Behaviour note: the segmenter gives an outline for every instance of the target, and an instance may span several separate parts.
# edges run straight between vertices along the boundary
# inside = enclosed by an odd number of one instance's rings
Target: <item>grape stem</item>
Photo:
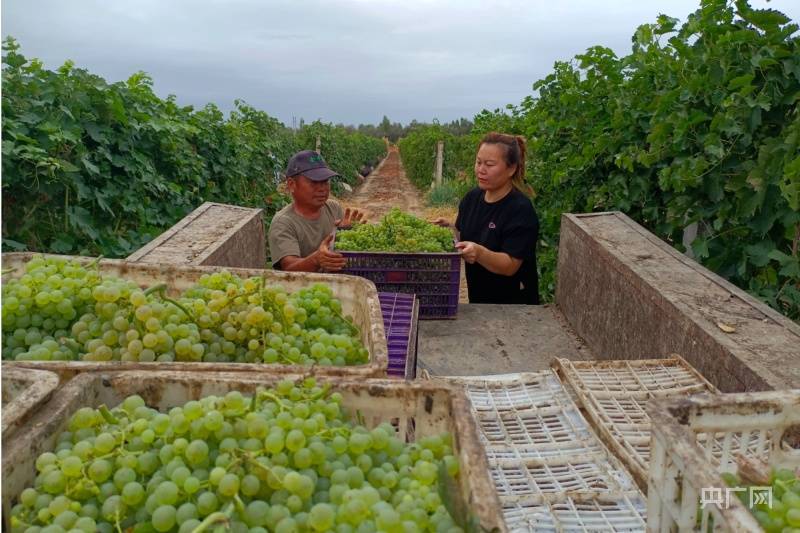
[[[105,404],[101,404],[98,409],[102,417],[110,424],[118,424],[121,422],[113,415]]]
[[[279,397],[267,391],[260,391],[257,395],[260,400],[264,398],[270,399],[274,401],[280,407],[281,411],[290,409],[284,404],[283,400]]]
[[[95,495],[99,494],[100,492],[99,488],[96,483],[92,480],[88,478],[88,464],[82,471],[84,478],[77,481],[77,483],[70,487],[68,486],[65,492],[65,495],[70,496],[76,493],[79,489],[83,489],[85,488],[90,491]],[[91,484],[89,487],[84,487],[86,481]]]
[[[76,352],[80,352],[80,344],[72,338],[66,337],[62,337],[58,339],[61,344],[66,346],[72,350]]]
[[[308,400],[316,400],[325,397],[329,391],[331,386],[329,383],[324,383],[320,390],[321,391],[316,394],[309,396]]]
[[[332,313],[339,318],[345,323],[350,330],[352,334],[356,335],[360,335],[360,332],[358,328],[345,318],[343,317],[341,313],[332,308],[331,309]]]
[[[278,475],[274,473],[272,469],[254,459],[250,454],[247,454],[246,457],[247,462],[253,466],[261,469],[266,472],[268,476],[273,476],[275,480],[277,480],[280,485],[283,486],[283,482],[278,476]]]
[[[148,288],[144,291],[144,295],[147,296],[156,292],[160,292],[165,290],[167,286],[166,287],[166,283],[159,283]]]
[[[282,310],[277,302],[267,293],[265,294],[266,291],[262,289],[261,294],[262,303],[264,303],[274,311],[273,316],[279,317],[281,325],[284,327],[288,327],[286,319]]]
[[[167,285],[164,283],[160,283],[148,288],[144,291],[145,297],[151,294],[158,293],[159,297],[166,302],[171,303],[179,309],[190,319],[196,323],[196,320],[192,313],[189,312],[183,305],[176,301],[166,295],[166,291]]]
[[[332,428],[324,429],[314,435],[319,436],[326,436],[332,434],[343,435],[350,436],[350,431],[345,427],[334,427]]]
[[[229,526],[229,521],[234,504],[231,502],[224,511],[211,513],[194,529],[193,529],[191,533],[202,533],[211,527],[219,524],[225,526]]]
[[[120,516],[119,509],[117,509],[114,516],[116,529],[118,533],[122,533],[122,529],[120,523]]]
[[[245,507],[243,502],[239,496],[238,491],[233,497],[236,508],[238,512],[239,512],[241,516],[244,516],[245,512]]]

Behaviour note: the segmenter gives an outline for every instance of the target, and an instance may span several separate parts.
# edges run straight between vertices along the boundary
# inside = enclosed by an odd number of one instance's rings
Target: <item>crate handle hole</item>
[[[781,437],[781,447],[784,449],[790,450],[794,453],[800,454],[800,424],[796,424],[786,428]]]

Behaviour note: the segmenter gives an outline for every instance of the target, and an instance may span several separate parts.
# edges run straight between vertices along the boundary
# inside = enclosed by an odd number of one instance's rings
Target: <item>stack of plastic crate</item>
[[[747,532],[764,530],[750,507],[768,516],[775,527],[767,527],[765,531],[794,531],[791,527],[775,524],[773,512],[783,502],[783,514],[791,508],[786,502],[785,492],[791,492],[778,480],[775,485],[742,482],[740,486],[730,488],[722,476],[723,472],[732,473],[749,464],[800,471],[800,446],[797,430],[800,426],[800,389],[789,390],[696,396],[649,402],[647,411],[652,421],[652,432],[648,495],[649,531],[704,531]],[[773,493],[773,487],[785,494]]]
[[[714,393],[718,390],[681,357],[676,355],[669,358],[660,359],[597,361],[573,361],[566,359],[556,359],[554,366],[560,377],[576,395],[577,401],[603,441],[627,467],[642,490],[647,491],[651,436],[651,422],[645,407],[650,400],[657,399],[686,397],[700,393]]]
[[[463,385],[472,404],[472,414],[476,421],[509,531],[644,531],[646,526],[646,500],[624,467],[606,448],[594,433],[553,371],[485,377],[453,378],[455,382]]]
[[[456,250],[445,253],[415,253],[339,251],[347,260],[347,265],[340,273],[362,277],[372,281],[380,292],[396,292],[414,294],[419,302],[421,319],[452,319],[456,317],[458,308],[460,280],[461,257]]]
[[[388,346],[389,360],[387,371],[387,376],[409,379],[414,379],[416,375],[417,327],[419,308],[418,299],[412,294],[379,292],[379,297]]]

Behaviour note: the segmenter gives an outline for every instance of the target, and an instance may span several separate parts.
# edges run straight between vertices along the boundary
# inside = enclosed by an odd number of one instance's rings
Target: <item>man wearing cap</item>
[[[349,227],[353,222],[361,221],[364,215],[357,210],[343,209],[339,203],[329,198],[331,178],[339,175],[328,167],[320,154],[311,150],[297,152],[289,161],[286,172],[287,186],[293,201],[274,215],[270,225],[268,237],[272,264],[274,268],[289,271],[303,271],[308,272],[327,271],[331,272],[341,270],[345,265],[345,257],[329,249],[333,238],[333,229]]]

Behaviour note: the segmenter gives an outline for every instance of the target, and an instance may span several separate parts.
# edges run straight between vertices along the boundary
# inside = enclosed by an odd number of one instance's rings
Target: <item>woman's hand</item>
[[[480,257],[485,253],[486,249],[484,246],[471,241],[460,241],[455,244],[455,248],[458,249],[465,262],[472,264],[479,261]]]
[[[432,223],[439,226],[446,227],[448,228],[454,226],[446,219],[441,217],[434,220],[430,222]]]

